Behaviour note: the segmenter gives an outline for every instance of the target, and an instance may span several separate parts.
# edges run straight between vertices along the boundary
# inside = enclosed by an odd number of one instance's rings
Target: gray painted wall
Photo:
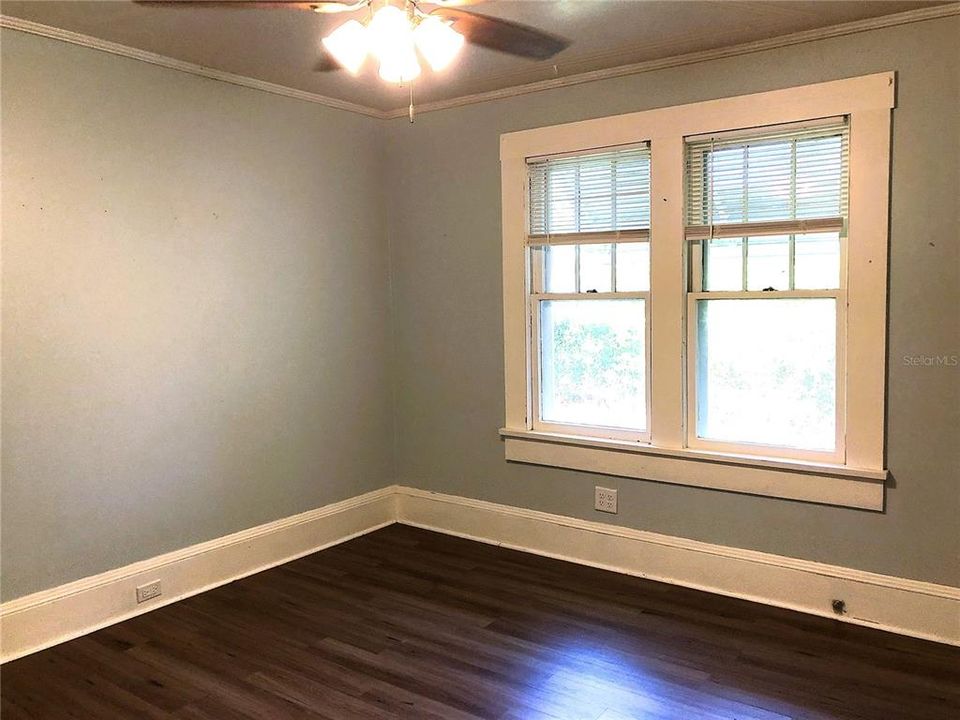
[[[401,120],[389,123],[388,149],[391,186],[388,221],[391,254],[398,390],[396,415],[398,480],[404,484],[513,505],[625,525],[662,533],[942,583],[960,584],[960,368],[907,367],[902,356],[960,354],[960,218],[957,199],[960,171],[960,18],[954,17],[422,115],[413,126]],[[898,107],[894,115],[890,284],[888,465],[894,478],[884,514],[506,463],[496,429],[503,423],[500,218],[498,143],[501,133],[577,120],[885,71],[898,71]],[[612,518],[592,511],[592,490],[596,483],[620,488],[620,514]]]
[[[381,122],[20,33],[2,31],[3,278],[2,487],[3,599],[8,599],[382,487],[392,480],[388,313],[388,261],[379,205],[383,162]]]

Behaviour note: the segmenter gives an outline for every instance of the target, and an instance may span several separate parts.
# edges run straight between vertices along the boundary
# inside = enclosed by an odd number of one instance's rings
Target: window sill
[[[600,439],[552,433],[502,428],[499,433],[505,442],[505,454],[508,461],[566,468],[604,474],[855,508],[882,511],[884,506],[884,489],[887,471],[828,464],[684,449],[668,449],[630,441]]]

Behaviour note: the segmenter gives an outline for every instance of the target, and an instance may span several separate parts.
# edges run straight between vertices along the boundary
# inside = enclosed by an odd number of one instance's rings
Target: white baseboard
[[[406,487],[392,486],[0,604],[0,662],[12,660],[397,522],[527,552],[790,609],[949,644],[960,645],[960,588],[906,579],[754,551],[750,551]],[[139,605],[135,602],[135,587],[156,580],[162,581],[163,595]],[[846,601],[847,615],[834,616],[830,603],[835,597]]]
[[[65,641],[238,579],[317,551],[391,524],[396,520],[395,487],[391,486],[312,510],[16,599],[0,606],[0,662],[5,662]],[[155,580],[161,580],[163,595],[137,605],[135,587]]]
[[[398,522],[527,552],[826,617],[944,643],[960,645],[960,588],[923,582],[760,552],[728,547],[531,510],[399,486],[397,493]],[[844,599],[847,613],[837,617],[831,605],[833,599]]]

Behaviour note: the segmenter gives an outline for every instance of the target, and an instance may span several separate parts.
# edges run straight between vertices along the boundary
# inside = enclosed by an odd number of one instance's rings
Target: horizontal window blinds
[[[848,125],[845,118],[836,118],[811,125],[786,127],[687,139],[686,147],[686,221],[688,238],[808,232],[842,229],[847,207],[848,169]]]
[[[542,242],[574,242],[607,241],[624,233],[639,238],[648,236],[650,221],[650,145],[639,146],[551,158],[529,160],[528,165],[529,191],[529,237]]]

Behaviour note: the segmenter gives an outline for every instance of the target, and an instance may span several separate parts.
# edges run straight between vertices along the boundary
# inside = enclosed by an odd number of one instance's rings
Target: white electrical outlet
[[[595,509],[602,512],[617,514],[618,511],[617,490],[595,486]]]
[[[138,604],[157,597],[162,594],[161,583],[160,579],[136,588],[136,599]]]

